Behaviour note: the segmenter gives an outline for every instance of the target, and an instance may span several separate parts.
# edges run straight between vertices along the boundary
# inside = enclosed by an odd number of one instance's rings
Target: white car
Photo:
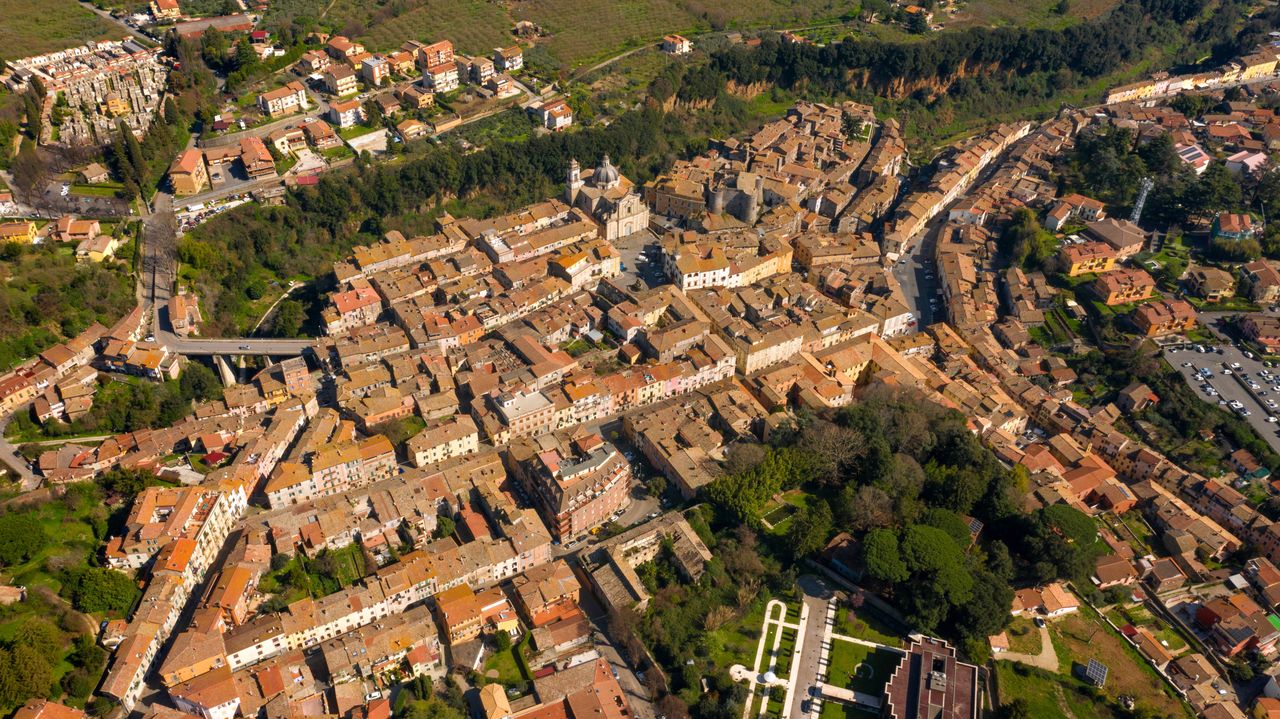
[[[1243,408],[1243,403],[1237,400],[1233,400],[1229,403],[1231,407],[1237,409]]]
[[[1222,371],[1222,375],[1227,376],[1231,375],[1233,374],[1232,370],[1228,369],[1223,369]]]
[[[1275,423],[1277,422],[1277,418],[1273,415],[1269,415],[1265,420],[1269,423]]]
[[[1185,362],[1180,365],[1184,368],[1189,368],[1193,366],[1194,365],[1190,362]]]

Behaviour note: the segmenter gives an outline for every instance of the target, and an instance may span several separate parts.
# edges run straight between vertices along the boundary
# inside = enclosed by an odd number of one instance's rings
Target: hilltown
[[[115,468],[152,470],[169,482],[142,490],[102,550],[102,565],[137,577],[146,589],[129,619],[104,622],[98,640],[113,653],[98,692],[132,711],[207,719],[306,714],[389,717],[391,688],[405,677],[475,671],[507,641],[530,643],[532,691],[513,699],[497,682],[482,685],[475,701],[482,717],[654,716],[640,682],[598,626],[603,615],[644,608],[651,594],[635,570],[666,550],[694,580],[715,557],[686,517],[647,496],[637,475],[649,470],[666,477],[686,502],[721,475],[727,450],[740,439],[766,440],[797,412],[844,407],[864,393],[903,389],[957,411],[1004,463],[1027,470],[1029,506],[1065,504],[1102,520],[1100,537],[1110,548],[1091,576],[1097,590],[1122,589],[1126,602],[1154,607],[1197,641],[1174,654],[1143,626],[1116,627],[1175,694],[1207,717],[1244,717],[1225,666],[1244,654],[1274,657],[1280,636],[1280,525],[1258,511],[1245,493],[1269,490],[1268,471],[1246,447],[1229,447],[1232,471],[1210,477],[1163,453],[1134,415],[1164,400],[1138,382],[1105,404],[1073,391],[1079,377],[1056,349],[1085,341],[1078,329],[1095,312],[1110,314],[1125,339],[1190,368],[1226,341],[1208,331],[1215,307],[1237,295],[1260,306],[1280,300],[1280,273],[1267,261],[1189,267],[1162,296],[1151,260],[1163,240],[1080,193],[1058,196],[1053,164],[1084,134],[1106,128],[1174,137],[1180,160],[1199,172],[1213,155],[1246,176],[1280,137],[1270,84],[1220,113],[1190,119],[1165,105],[1119,100],[1096,114],[1066,111],[1045,122],[1009,124],[954,144],[929,164],[930,179],[903,191],[909,156],[898,125],[857,104],[802,103],[749,137],[729,139],[638,187],[604,155],[595,167],[568,165],[563,195],[488,220],[441,215],[431,235],[408,237],[394,231],[333,265],[336,286],[322,313],[324,333],[300,356],[270,364],[174,425],[50,449],[37,456],[34,482],[57,490]],[[89,409],[100,372],[158,381],[178,377],[189,359],[164,337],[199,337],[199,297],[186,290],[171,297],[165,313],[172,333],[160,335],[141,308],[108,328],[97,324],[0,378],[0,411],[33,411],[38,420],[73,419]],[[371,571],[335,591],[280,604],[258,584],[286,563],[335,551],[359,552]],[[1022,209],[1032,211],[1054,235],[1055,272],[1007,266],[994,228]],[[962,689],[944,700],[949,716],[980,716],[978,673],[941,640],[916,636],[903,653],[902,668],[929,657]],[[1057,583],[1020,591],[1010,612],[1050,620],[1081,609],[1081,593]],[[1238,321],[1248,360],[1280,345],[1280,323],[1260,307]],[[833,582],[859,581],[846,537],[837,536],[821,555]],[[1231,241],[1253,236],[1251,215],[1223,213],[1204,220],[1203,233]],[[75,233],[69,217],[54,230],[25,222],[0,224],[0,239],[20,242]],[[875,705],[891,712],[919,671],[895,671]],[[20,710],[22,719],[81,714],[39,699]],[[1258,551],[1239,574],[1224,570],[1220,560],[1247,545]],[[937,288],[923,297],[902,287],[904,265]],[[1258,407],[1275,407],[1255,382],[1227,360]],[[397,447],[384,428],[409,418],[420,428]],[[1270,711],[1280,692],[1274,678],[1253,706]],[[867,700],[843,689],[825,698],[863,706]],[[1007,635],[990,638],[996,657],[1009,650]]]

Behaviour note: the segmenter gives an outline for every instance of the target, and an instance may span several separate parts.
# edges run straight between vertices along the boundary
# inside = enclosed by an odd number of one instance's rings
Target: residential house
[[[201,150],[194,148],[188,148],[179,153],[177,157],[169,169],[169,179],[175,195],[180,196],[189,196],[199,193],[209,182],[208,173],[205,164],[205,157]]]

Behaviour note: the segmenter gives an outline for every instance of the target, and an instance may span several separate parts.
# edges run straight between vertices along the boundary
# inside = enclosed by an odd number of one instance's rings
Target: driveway
[[[1047,625],[1039,627],[1042,647],[1040,652],[1034,655],[1012,652],[1006,652],[999,654],[996,658],[1000,660],[1005,660],[1024,664],[1040,668],[1050,672],[1056,673],[1059,668],[1059,662]]]

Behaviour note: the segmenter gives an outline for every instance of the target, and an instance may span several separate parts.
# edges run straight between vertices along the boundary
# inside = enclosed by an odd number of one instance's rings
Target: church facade
[[[649,208],[635,188],[633,183],[625,177],[612,165],[609,157],[605,154],[598,168],[582,172],[576,159],[571,161],[568,172],[565,202],[584,211],[601,225],[605,239],[611,241],[647,229],[649,221]]]

